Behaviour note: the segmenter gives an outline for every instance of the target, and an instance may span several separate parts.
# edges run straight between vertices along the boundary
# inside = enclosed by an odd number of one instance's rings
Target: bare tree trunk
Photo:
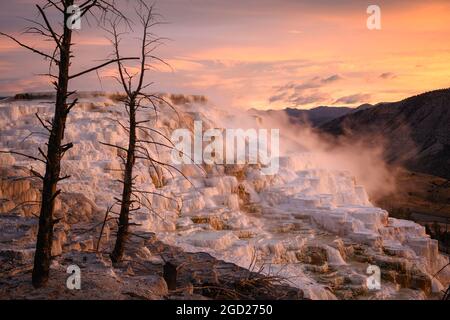
[[[171,141],[156,129],[146,126],[151,120],[137,120],[138,111],[151,110],[156,113],[157,103],[164,103],[170,106],[164,99],[152,94],[146,94],[142,91],[152,83],[145,83],[145,72],[152,69],[149,62],[153,60],[167,64],[162,60],[153,55],[153,52],[164,39],[155,37],[150,29],[158,24],[155,18],[152,5],[147,5],[144,0],[139,0],[135,11],[143,28],[140,43],[141,54],[140,59],[140,71],[136,74],[131,74],[122,62],[119,47],[121,33],[117,30],[117,21],[110,20],[111,28],[110,32],[114,49],[114,54],[117,64],[119,76],[116,78],[123,87],[126,96],[124,103],[129,116],[129,127],[119,123],[129,135],[128,147],[117,145],[103,144],[126,152],[126,158],[120,154],[124,169],[122,198],[118,201],[121,205],[116,242],[110,259],[115,263],[122,261],[125,249],[126,242],[131,234],[130,214],[139,210],[144,206],[149,212],[154,213],[148,195],[166,197],[154,192],[147,192],[136,188],[133,175],[133,171],[136,160],[145,161],[148,166],[152,165],[157,170],[156,164],[163,166],[168,171],[175,167],[152,158],[148,146],[163,146],[171,150],[171,146],[155,141],[152,137],[152,133],[156,133],[165,138],[171,143]],[[137,131],[142,131],[142,136],[137,134]],[[148,141],[141,137],[151,137]]]
[[[52,123],[52,127],[49,139],[46,161],[46,171],[44,176],[39,223],[39,227],[34,260],[34,266],[32,278],[33,286],[37,288],[41,287],[48,282],[50,264],[51,262],[51,252],[53,240],[53,233],[54,221],[53,219],[55,200],[59,192],[57,190],[57,184],[59,180],[61,167],[61,159],[62,155],[65,151],[66,146],[62,146],[67,117],[69,110],[67,103],[69,78],[69,71],[71,55],[70,54],[72,34],[72,30],[64,26],[64,32],[60,48],[60,54],[59,73],[54,118]],[[67,6],[73,5],[73,0],[66,0]],[[66,12],[64,15],[64,22],[70,17]]]
[[[178,269],[176,265],[175,265],[170,262],[166,262],[163,268],[163,277],[167,284],[169,291],[175,291],[177,288],[177,277]]]
[[[130,125],[129,134],[129,143],[127,151],[127,160],[125,165],[123,189],[118,231],[114,250],[111,255],[112,261],[116,263],[121,261],[123,257],[125,246],[128,236],[130,207],[132,203],[131,199],[133,188],[133,169],[135,162],[136,138],[136,106],[135,99],[133,96],[130,101],[129,110],[129,121]]]
[[[56,99],[53,117],[51,123],[44,121],[36,114],[41,124],[49,133],[46,153],[39,147],[40,157],[12,151],[0,151],[0,153],[12,153],[36,161],[45,163],[45,174],[41,174],[31,168],[30,171],[34,178],[40,178],[43,182],[38,233],[32,279],[33,285],[37,288],[44,286],[48,281],[50,264],[52,256],[53,228],[56,222],[53,218],[54,214],[55,200],[62,191],[57,189],[57,183],[71,176],[60,177],[61,169],[61,161],[65,153],[73,147],[72,143],[63,144],[66,122],[69,112],[77,104],[77,99],[68,103],[69,96],[76,92],[69,92],[68,88],[70,80],[100,69],[112,63],[119,63],[124,60],[139,60],[139,57],[119,58],[111,60],[73,75],[68,74],[71,64],[72,30],[68,24],[74,16],[69,10],[74,4],[75,0],[67,0],[55,1],[47,0],[45,6],[36,6],[44,23],[31,20],[33,27],[28,28],[26,33],[39,34],[47,41],[55,42],[55,49],[50,54],[35,48],[22,42],[13,36],[0,32],[0,36],[6,37],[25,49],[50,61],[49,76],[58,80],[53,83],[56,89]],[[86,0],[79,4],[80,14],[79,19],[95,9],[100,11],[102,16],[109,12],[128,25],[129,21],[115,6],[114,1],[100,0]],[[59,24],[61,32],[55,32],[57,23],[52,24],[46,11],[52,8],[61,14],[63,19]],[[58,76],[52,74],[53,66],[58,66]]]

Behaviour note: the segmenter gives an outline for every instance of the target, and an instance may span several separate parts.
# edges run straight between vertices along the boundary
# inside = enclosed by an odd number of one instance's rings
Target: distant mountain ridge
[[[348,114],[354,111],[354,109],[346,107],[331,107],[321,106],[316,108],[308,110],[304,110],[292,108],[284,109],[290,118],[291,122],[310,122],[314,126],[319,126],[331,120]]]
[[[369,108],[365,108],[349,113],[320,125],[319,129],[334,136],[346,136],[351,138],[370,137],[374,139],[380,137],[385,141],[385,155],[387,162],[405,165],[408,169],[450,179],[450,88],[428,92],[393,103],[381,103]]]
[[[317,127],[326,123],[332,120],[351,113],[360,110],[359,108],[365,108],[372,107],[372,105],[366,104],[358,108],[340,107],[319,106],[319,107],[311,109],[306,109],[288,108],[280,110],[259,110],[253,109],[249,110],[250,113],[255,114],[283,115],[287,115],[291,123],[296,124],[310,124],[314,127]]]

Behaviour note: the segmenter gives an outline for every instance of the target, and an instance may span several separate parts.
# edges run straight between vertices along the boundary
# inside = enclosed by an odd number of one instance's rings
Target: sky
[[[155,8],[164,24],[155,27],[154,33],[168,39],[155,53],[170,64],[171,68],[155,62],[155,70],[147,74],[147,80],[154,83],[149,91],[204,95],[217,105],[243,108],[276,109],[291,107],[307,109],[319,106],[357,106],[361,104],[395,101],[423,92],[450,86],[450,1],[446,0],[317,0],[311,1],[293,0],[156,0]],[[48,71],[48,63],[22,49],[6,38],[0,36],[0,96],[23,92],[53,90],[48,79],[38,75]],[[74,57],[72,67],[73,73],[88,68],[107,58],[111,51],[111,45],[107,38],[107,33],[93,21],[81,21],[82,27],[74,36]],[[51,43],[42,41],[39,37],[21,33],[29,23],[24,18],[37,18],[36,3],[45,3],[38,0],[0,1],[0,31],[14,35],[38,49],[51,53]],[[114,66],[71,82],[71,89],[86,91],[119,91],[120,88],[112,77],[116,72]],[[377,4],[381,10],[381,30],[367,29],[367,6]],[[122,41],[122,54],[133,56],[139,53],[138,34],[132,34]],[[134,16],[133,1],[120,1],[120,7],[126,15]],[[49,13],[53,22],[58,15]],[[132,28],[137,32],[140,26],[136,25]]]

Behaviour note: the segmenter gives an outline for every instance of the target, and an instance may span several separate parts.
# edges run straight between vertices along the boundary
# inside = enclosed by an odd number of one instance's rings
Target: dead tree
[[[169,106],[176,112],[169,102],[159,95],[155,94],[148,94],[143,91],[153,83],[145,83],[146,72],[153,68],[152,63],[156,62],[168,65],[164,61],[153,54],[156,48],[165,40],[155,36],[151,31],[155,25],[160,24],[152,6],[147,4],[143,1],[139,0],[136,12],[139,22],[142,27],[142,35],[140,39],[140,61],[137,67],[139,71],[133,75],[129,67],[125,66],[120,55],[120,42],[124,33],[118,33],[117,20],[111,20],[109,32],[114,50],[113,57],[117,62],[118,75],[116,79],[120,84],[124,92],[123,102],[128,116],[128,124],[126,125],[118,121],[120,125],[128,134],[128,146],[113,145],[102,143],[107,146],[115,148],[121,153],[126,154],[121,158],[123,167],[122,194],[120,199],[116,199],[120,207],[117,236],[114,248],[110,258],[116,263],[122,261],[126,242],[130,234],[130,214],[143,208],[156,215],[149,204],[148,196],[163,196],[154,192],[145,192],[136,188],[135,183],[134,168],[137,160],[144,161],[157,172],[162,168],[170,172],[174,170],[181,173],[178,169],[153,157],[149,149],[159,147],[173,149],[174,147],[170,139],[148,124],[153,120],[141,120],[138,115],[144,113],[143,111],[154,112],[156,119],[159,106],[164,105]],[[152,137],[157,134],[163,142],[159,142]],[[176,202],[176,198],[171,200]]]
[[[54,220],[54,214],[55,200],[61,192],[57,187],[59,182],[70,177],[68,176],[61,177],[61,161],[65,153],[73,147],[73,143],[63,143],[67,118],[71,110],[77,103],[77,99],[73,97],[76,92],[69,90],[69,84],[71,80],[118,61],[113,59],[84,71],[70,75],[71,61],[73,57],[72,48],[72,42],[73,30],[72,25],[74,17],[72,9],[78,8],[80,19],[86,18],[89,13],[100,22],[110,14],[125,19],[123,15],[115,6],[113,1],[97,0],[78,1],[72,0],[64,0],[56,1],[46,0],[43,5],[36,5],[42,22],[32,20],[33,26],[27,29],[27,33],[33,33],[53,42],[55,47],[52,53],[46,53],[22,42],[13,36],[2,33],[0,35],[7,37],[20,46],[42,57],[50,62],[48,77],[52,78],[56,93],[56,99],[53,117],[51,121],[42,119],[37,115],[39,120],[48,133],[48,140],[46,153],[39,147],[40,158],[22,155],[31,159],[40,161],[45,164],[45,174],[31,171],[36,177],[42,180],[42,193],[39,220],[39,229],[37,238],[32,279],[34,287],[41,287],[48,282],[54,226],[58,221]],[[51,21],[49,11],[56,12],[59,21]],[[57,74],[52,73],[55,66]]]
[[[449,301],[450,299],[450,284],[447,289],[444,293],[442,300],[447,301]]]

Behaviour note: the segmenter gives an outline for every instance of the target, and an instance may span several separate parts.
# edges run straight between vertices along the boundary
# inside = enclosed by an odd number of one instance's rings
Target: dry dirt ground
[[[442,250],[449,253],[450,245],[450,180],[430,175],[402,170],[400,170],[397,176],[395,193],[383,197],[374,201],[376,205],[389,211],[390,216],[397,218],[411,220],[426,226],[428,231],[432,237],[439,240]]]

